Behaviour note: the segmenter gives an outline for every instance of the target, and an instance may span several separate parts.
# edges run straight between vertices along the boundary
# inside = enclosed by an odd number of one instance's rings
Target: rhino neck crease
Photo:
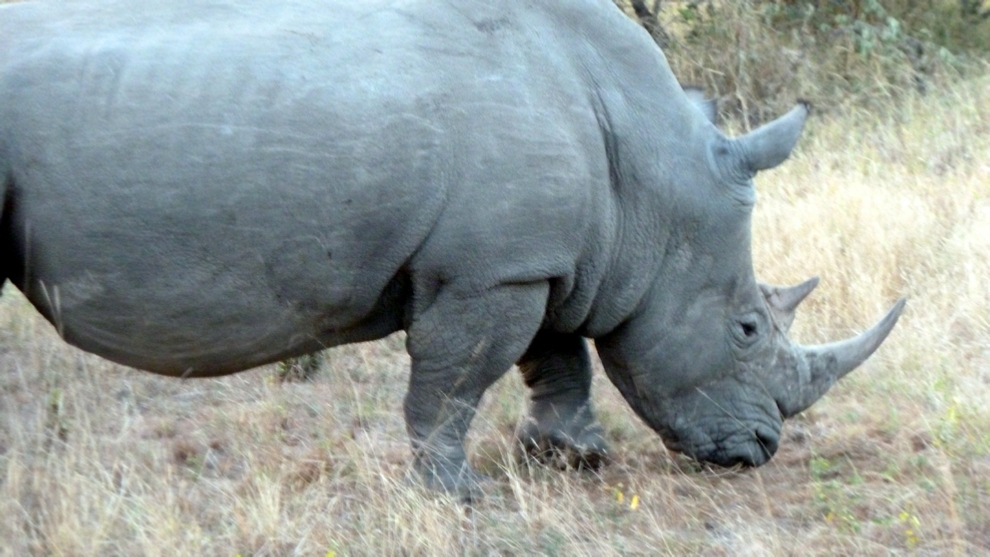
[[[599,256],[607,263],[594,300],[581,332],[592,339],[608,334],[640,312],[645,298],[675,260],[688,267],[705,263],[698,249],[686,249],[692,238],[682,238],[686,226],[691,235],[704,224],[712,209],[704,205],[718,195],[709,190],[714,184],[707,151],[709,143],[720,135],[715,126],[686,98],[663,54],[644,31],[619,12],[609,26],[594,17],[595,28],[585,30],[586,48],[579,49],[583,76],[598,123],[602,149],[609,162],[609,202],[602,215],[610,243]]]
[[[585,328],[587,336],[598,337],[609,333],[642,310],[646,298],[653,295],[657,283],[683,279],[696,286],[705,285],[716,257],[705,244],[713,232],[709,230],[711,223],[739,222],[737,208],[718,206],[717,195],[709,191],[711,185],[704,155],[707,122],[695,122],[687,115],[666,114],[683,108],[672,95],[670,107],[637,107],[628,96],[617,97],[614,93],[600,97],[603,144],[609,163],[609,206],[605,217],[611,243],[605,250],[607,266]],[[686,129],[687,140],[676,141],[677,131]],[[645,126],[651,120],[670,124]]]

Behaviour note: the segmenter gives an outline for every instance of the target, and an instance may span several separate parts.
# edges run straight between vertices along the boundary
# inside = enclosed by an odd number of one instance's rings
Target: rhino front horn
[[[904,308],[906,300],[902,298],[894,306],[873,328],[853,338],[825,345],[797,348],[796,373],[785,380],[784,394],[778,402],[784,418],[790,417],[803,411],[813,404],[839,379],[843,377],[864,362],[881,344],[892,330]]]

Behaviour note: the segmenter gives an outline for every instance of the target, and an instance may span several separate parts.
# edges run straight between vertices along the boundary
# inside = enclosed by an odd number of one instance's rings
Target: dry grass
[[[910,297],[907,313],[879,353],[814,408],[787,424],[781,450],[770,465],[745,472],[706,469],[667,454],[655,435],[638,422],[600,372],[596,374],[595,400],[618,460],[599,474],[550,471],[518,464],[511,456],[511,433],[524,408],[524,388],[512,372],[488,393],[472,433],[472,462],[497,479],[490,495],[472,510],[405,485],[410,458],[400,411],[409,366],[399,338],[331,350],[317,380],[306,384],[275,382],[273,367],[218,380],[177,381],[130,370],[68,348],[13,288],[6,288],[0,304],[0,555],[202,555],[697,554],[711,555],[974,554],[990,551],[990,252],[990,80],[983,78],[907,104],[887,117],[865,112],[813,120],[794,160],[759,178],[760,201],[754,221],[754,259],[764,280],[791,284],[817,273],[824,280],[795,325],[795,337],[808,342],[836,339],[870,324],[899,296]]]

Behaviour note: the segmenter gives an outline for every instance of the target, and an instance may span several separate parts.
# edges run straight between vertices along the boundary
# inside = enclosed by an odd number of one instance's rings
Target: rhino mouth
[[[718,435],[709,434],[700,429],[695,429],[685,435],[674,438],[663,438],[664,445],[671,452],[682,454],[700,462],[728,468],[738,467],[749,468],[761,466],[770,461],[778,449],[781,429],[768,424],[759,424],[751,428],[740,428],[728,434]]]

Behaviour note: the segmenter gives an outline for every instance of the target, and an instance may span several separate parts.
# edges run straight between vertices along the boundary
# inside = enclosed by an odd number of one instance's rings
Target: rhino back
[[[403,326],[411,272],[477,285],[513,280],[567,279],[561,300],[570,294],[602,194],[590,187],[607,180],[607,163],[595,156],[594,117],[560,66],[546,55],[535,56],[537,39],[521,35],[520,16],[474,14],[478,24],[453,25],[447,20],[464,14],[414,3],[228,3],[188,1],[153,7],[141,2],[12,5],[0,24],[6,54],[0,56],[0,156],[10,178],[3,224],[7,274],[71,343],[124,363],[162,373],[223,374],[327,345],[381,336]]]

